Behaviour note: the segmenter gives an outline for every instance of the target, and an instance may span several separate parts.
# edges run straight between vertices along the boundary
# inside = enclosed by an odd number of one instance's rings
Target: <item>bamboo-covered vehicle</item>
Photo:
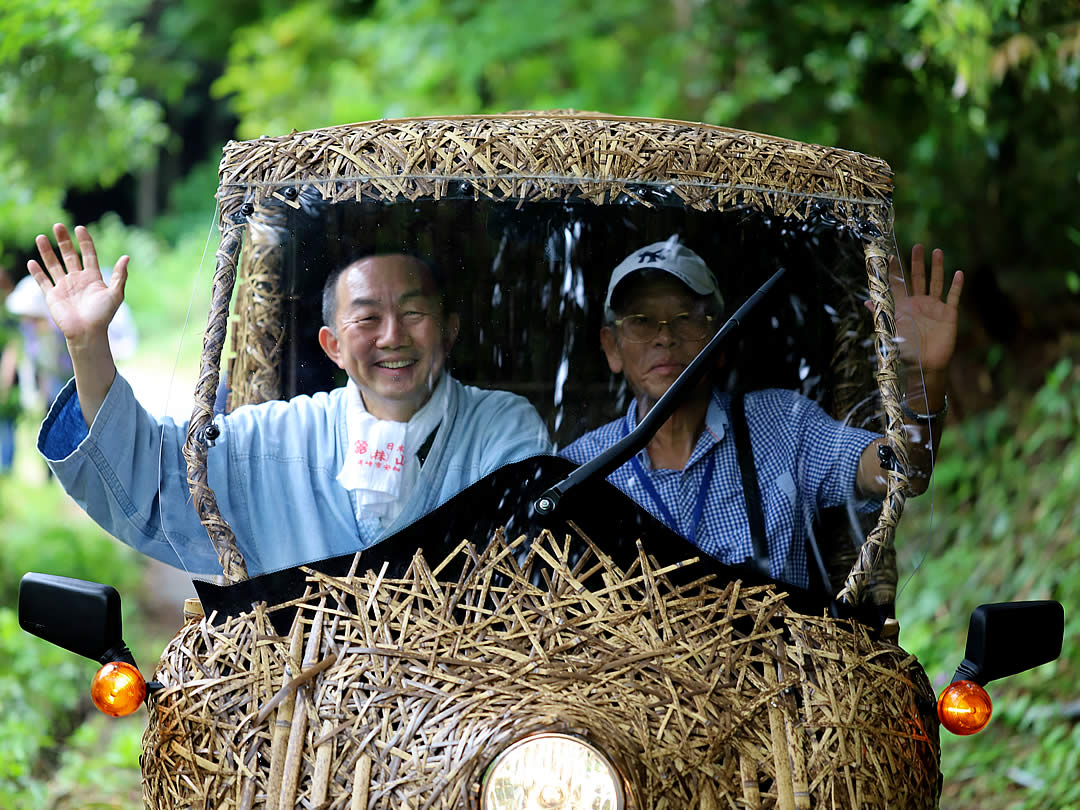
[[[183,449],[193,508],[206,531],[197,543],[163,512],[161,529],[176,563],[200,574],[216,559],[225,583],[196,580],[200,601],[163,653],[146,698],[149,717],[142,759],[146,805],[151,808],[686,808],[935,807],[941,789],[938,702],[917,659],[897,644],[893,539],[909,488],[889,258],[894,254],[890,167],[860,154],[698,124],[557,112],[373,122],[227,145],[219,192],[221,239],[196,401]],[[211,473],[223,431],[241,407],[334,389],[346,381],[315,345],[326,273],[359,253],[421,255],[443,269],[463,329],[448,361],[455,377],[478,388],[510,390],[531,401],[559,447],[626,411],[627,398],[598,351],[606,277],[627,251],[674,237],[694,248],[717,274],[731,318],[644,421],[607,455],[581,468],[555,455],[536,455],[486,471],[414,518],[386,518],[379,541],[356,551],[348,537],[253,536],[229,486]],[[809,514],[808,577],[799,577],[771,544],[746,560],[718,561],[683,538],[603,478],[640,448],[695,376],[708,375],[731,390],[796,389],[838,420],[883,433],[888,494],[877,508],[838,508]],[[111,589],[28,574],[19,603],[24,627],[102,662],[125,659]],[[1057,657],[1063,626],[1060,604],[1040,603],[980,608],[959,677],[982,683]],[[259,562],[270,546],[297,550],[284,569]],[[290,491],[247,509],[288,516]],[[71,599],[86,623],[73,628]],[[962,718],[980,710],[953,705]]]

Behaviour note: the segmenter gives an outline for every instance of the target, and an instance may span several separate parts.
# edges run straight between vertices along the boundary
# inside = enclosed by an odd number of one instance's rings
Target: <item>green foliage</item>
[[[306,0],[284,12],[258,18],[237,33],[214,92],[225,97],[241,119],[239,133],[243,138],[382,117],[563,108],[702,120],[883,155],[896,169],[900,229],[930,241],[947,240],[960,266],[985,262],[1032,271],[1032,253],[1040,257],[1038,267],[1057,274],[1072,264],[1073,252],[1059,224],[1071,220],[1080,160],[1080,104],[1075,93],[1080,76],[1080,19],[1075,5],[1011,0],[911,0],[895,4],[820,1],[792,6],[771,0],[729,3],[561,0],[532,4],[509,0],[399,0],[360,4]]]
[[[509,1],[443,3],[427,0],[375,3],[372,9],[355,13],[323,0],[308,0],[277,16],[256,22],[239,32],[230,51],[228,66],[215,88],[241,116],[240,135],[247,137],[379,117],[571,107],[660,116],[690,112],[683,96],[705,88],[700,80],[684,87],[687,65],[708,53],[708,46],[676,9],[641,0],[599,6],[584,0],[557,0],[537,5]]]
[[[1075,672],[1080,671],[1080,651],[1070,642],[1080,630],[1080,517],[1080,368],[1067,358],[1054,367],[1044,387],[1029,401],[1018,400],[952,427],[944,434],[932,495],[909,501],[897,545],[917,559],[928,548],[930,553],[899,596],[897,610],[902,623],[902,645],[918,655],[938,689],[946,684],[963,656],[967,617],[981,603],[1027,599],[1056,599],[1066,606],[1065,648],[1059,661],[988,686],[995,703],[995,716],[989,728],[975,738],[957,738],[943,733],[943,769],[947,785],[943,807],[1013,808],[1065,808],[1080,805],[1080,784],[1057,777],[1075,772],[1080,754],[1080,726],[1063,716],[1063,708],[1077,701]]]
[[[64,718],[75,710],[93,672],[91,662],[82,662],[70,653],[28,636],[19,626],[15,610],[0,606],[0,807],[45,805],[41,802],[42,786],[34,777],[34,767],[44,750],[56,744],[54,732],[59,726],[71,723]],[[17,804],[29,798],[31,802],[24,805]]]
[[[160,104],[139,95],[133,73],[141,29],[133,17],[143,3],[102,5],[94,0],[8,0],[0,20],[0,219],[0,256],[14,245],[25,245],[50,222],[60,218],[62,198],[67,189],[110,185],[126,172],[150,165],[156,157],[156,147],[168,136]]]
[[[137,584],[140,555],[112,539],[86,519],[79,507],[55,485],[41,486],[28,485],[15,478],[0,478],[0,536],[4,537],[0,550],[0,605],[15,607],[19,580],[24,573],[31,570],[109,582],[122,590]],[[20,451],[30,451],[31,447],[20,447]]]
[[[182,178],[170,187],[166,209],[152,224],[152,232],[171,246],[185,241],[194,235],[205,235],[216,217],[214,200],[218,185],[218,165],[221,155],[216,151],[206,159],[197,164]]]
[[[44,799],[46,787],[42,779],[48,761],[61,739],[78,724],[80,716],[85,712],[90,680],[96,665],[27,634],[19,627],[16,612],[18,582],[26,571],[39,571],[105,582],[116,586],[122,593],[136,590],[142,564],[137,553],[111,539],[90,523],[80,511],[55,485],[31,486],[13,478],[0,478],[0,535],[5,539],[0,548],[0,808],[33,808],[49,806]],[[127,622],[125,634],[129,640],[141,636],[137,623]],[[127,618],[133,618],[132,604],[125,604]]]
[[[136,808],[142,806],[141,772],[139,766],[141,738],[146,726],[146,714],[140,711],[126,718],[111,718],[95,713],[69,737],[61,754],[57,770],[49,781],[47,793],[47,806],[56,810],[93,810],[111,808]]]

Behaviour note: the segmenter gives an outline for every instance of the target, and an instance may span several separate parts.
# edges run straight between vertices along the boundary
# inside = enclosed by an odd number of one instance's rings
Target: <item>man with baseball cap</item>
[[[807,587],[807,535],[813,515],[821,508],[851,504],[859,511],[873,511],[888,489],[877,452],[881,436],[834,421],[816,403],[793,391],[771,389],[733,396],[721,390],[706,376],[655,434],[645,449],[610,475],[608,479],[672,529],[724,563],[739,565],[754,557],[754,547],[767,548],[771,577]],[[675,237],[635,250],[612,271],[605,300],[605,322],[599,338],[611,372],[623,375],[634,397],[624,416],[574,441],[560,453],[578,463],[586,462],[628,434],[651,409],[722,324],[723,301],[716,279],[702,258]],[[912,487],[918,492],[926,490],[945,412],[945,375],[955,346],[957,313],[964,275],[957,271],[944,302],[944,253],[934,250],[928,295],[923,248],[917,244],[912,252],[912,286],[917,292],[909,297],[895,256],[890,266],[901,356],[912,370],[905,407],[911,446]]]

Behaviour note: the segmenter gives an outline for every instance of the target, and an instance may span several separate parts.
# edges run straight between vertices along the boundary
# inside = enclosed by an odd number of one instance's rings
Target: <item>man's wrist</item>
[[[68,351],[71,356],[91,356],[100,355],[103,349],[107,350],[109,346],[108,329],[100,330],[96,329],[77,336],[65,336]]]
[[[917,369],[909,373],[905,388],[904,405],[919,414],[931,414],[940,410],[946,406],[946,378],[944,372],[932,371],[921,371]]]

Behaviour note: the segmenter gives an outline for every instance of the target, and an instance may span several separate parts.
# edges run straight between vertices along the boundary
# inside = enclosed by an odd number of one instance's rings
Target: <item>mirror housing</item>
[[[103,664],[116,660],[135,663],[122,638],[121,596],[113,586],[67,577],[30,572],[24,575],[20,583],[18,610],[20,626],[26,631],[62,648]]]
[[[1055,660],[1061,654],[1064,632],[1064,611],[1062,605],[1054,600],[984,604],[974,610],[970,620],[965,657],[952,680],[970,680],[984,687],[990,681],[1016,674]]]

